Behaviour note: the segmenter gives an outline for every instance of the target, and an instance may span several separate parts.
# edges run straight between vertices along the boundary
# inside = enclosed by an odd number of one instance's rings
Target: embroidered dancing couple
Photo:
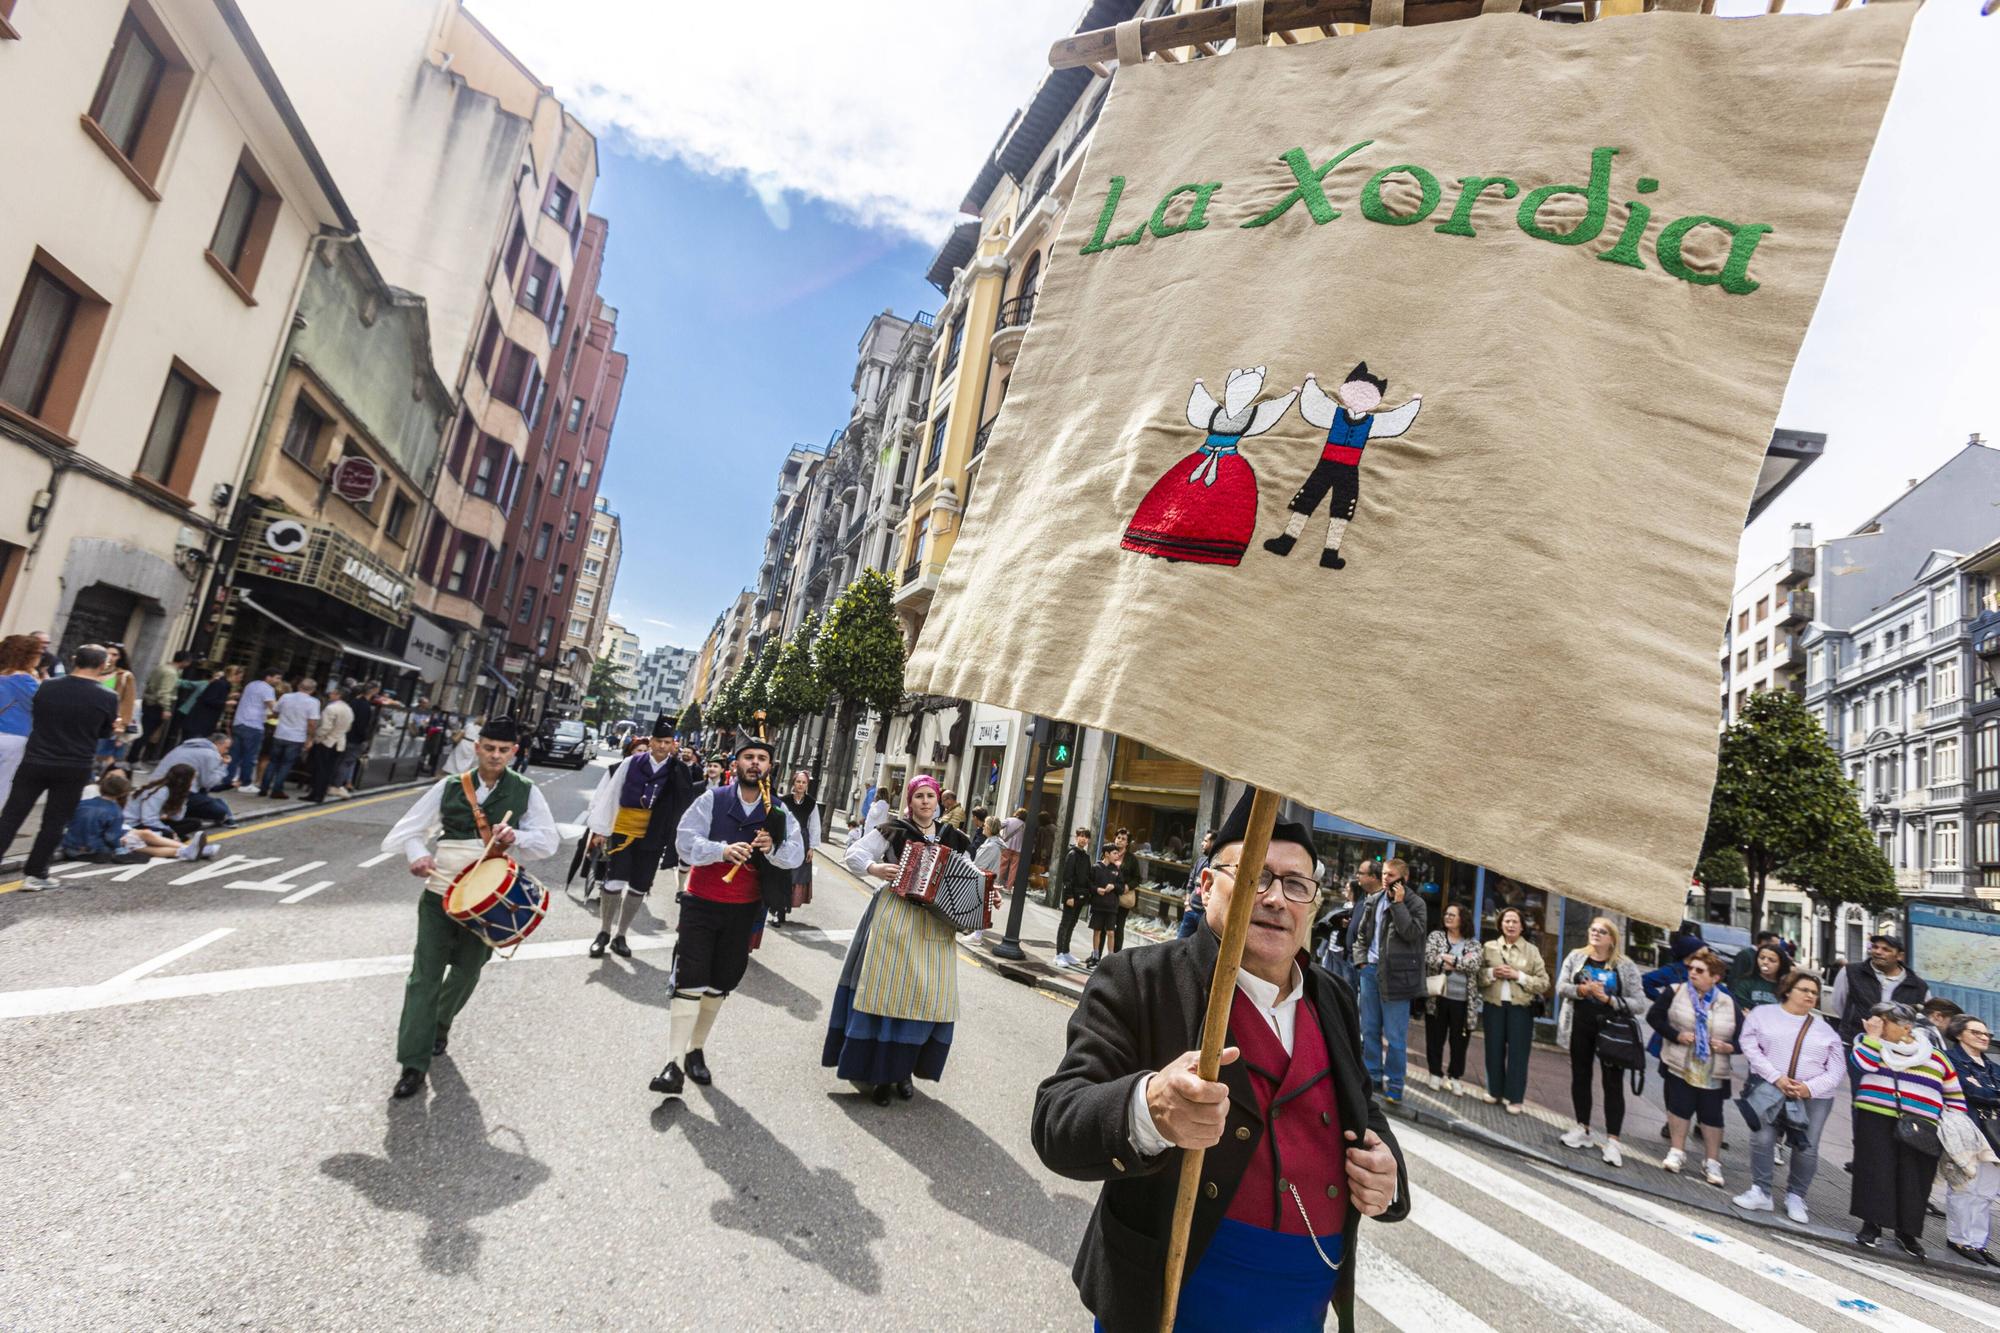
[[[1419,411],[1421,394],[1394,410],[1378,412],[1388,381],[1370,374],[1364,361],[1328,396],[1310,374],[1302,387],[1277,398],[1256,402],[1266,377],[1263,366],[1230,371],[1220,405],[1197,378],[1186,406],[1189,424],[1208,433],[1204,444],[1165,473],[1142,500],[1120,543],[1124,549],[1176,561],[1238,566],[1255,531],[1259,503],[1255,471],[1240,452],[1241,441],[1270,432],[1297,399],[1302,418],[1327,432],[1320,458],[1290,503],[1285,531],[1263,542],[1265,549],[1280,557],[1289,555],[1321,501],[1331,495],[1329,526],[1320,565],[1336,570],[1346,566],[1338,551],[1358,506],[1360,461],[1368,441],[1397,437],[1407,432]]]

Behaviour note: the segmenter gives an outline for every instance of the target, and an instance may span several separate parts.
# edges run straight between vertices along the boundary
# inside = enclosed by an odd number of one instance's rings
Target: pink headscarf
[[[941,796],[941,784],[934,778],[927,775],[921,775],[910,780],[905,789],[905,799],[906,811],[910,809],[913,796],[921,788],[927,788],[935,795]]]

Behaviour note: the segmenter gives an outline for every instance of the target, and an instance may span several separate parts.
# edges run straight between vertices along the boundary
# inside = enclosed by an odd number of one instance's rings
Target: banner
[[[1462,860],[1655,922],[1678,920],[1706,820],[1720,718],[1718,654],[1741,528],[1794,356],[1820,292],[1894,81],[1915,4],[1880,4],[1829,15],[1730,20],[1663,12],[1570,26],[1502,14],[1117,70],[958,538],[908,671],[909,690],[985,701],[1110,730]]]

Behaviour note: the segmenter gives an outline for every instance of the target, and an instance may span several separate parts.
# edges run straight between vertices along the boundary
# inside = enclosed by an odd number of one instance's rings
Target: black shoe
[[[1336,569],[1343,569],[1346,563],[1336,549],[1330,548],[1323,551],[1320,558],[1320,563],[1323,568]]]
[[[424,1071],[411,1068],[404,1068],[392,1092],[392,1098],[398,1100],[407,1099],[417,1094],[423,1087],[426,1076]]]
[[[896,1095],[901,1099],[906,1101],[914,1099],[915,1091],[912,1081],[906,1079],[895,1085]]]
[[[1926,1202],[1926,1215],[1932,1218],[1944,1219],[1947,1215],[1932,1203]]]
[[[433,1057],[439,1057],[445,1055],[448,1047],[448,1032],[439,1032],[434,1039],[433,1050]]]
[[[872,1100],[875,1106],[886,1106],[890,1103],[893,1091],[893,1085],[886,1083],[876,1084],[872,1096]]]
[[[783,928],[786,924],[786,918],[781,916],[771,918],[769,924],[774,928]]]
[[[1992,1257],[1983,1250],[1975,1249],[1969,1245],[1947,1241],[1947,1249],[1973,1265],[1983,1265],[1993,1262]]]
[[[624,935],[620,934],[610,939],[610,948],[612,952],[623,958],[629,958],[633,955]]]
[[[588,957],[595,959],[602,958],[605,954],[611,936],[606,932],[599,932],[588,949]]]
[[[1899,1231],[1895,1233],[1895,1239],[1898,1247],[1907,1255],[1919,1261],[1925,1261],[1927,1257],[1926,1252],[1917,1237],[1908,1233]]]
[[[1295,545],[1295,539],[1292,535],[1285,533],[1266,540],[1263,544],[1264,549],[1281,557],[1289,554]]]
[[[1874,1249],[1878,1248],[1880,1237],[1880,1228],[1876,1225],[1871,1223],[1864,1225],[1855,1237],[1855,1243],[1863,1248]]]
[[[649,1084],[650,1090],[669,1099],[682,1099],[685,1083],[685,1077],[679,1065],[670,1060],[658,1076],[654,1077]]]
[[[712,1083],[712,1074],[707,1065],[702,1050],[697,1048],[688,1052],[686,1059],[686,1076],[698,1085],[707,1086]]]

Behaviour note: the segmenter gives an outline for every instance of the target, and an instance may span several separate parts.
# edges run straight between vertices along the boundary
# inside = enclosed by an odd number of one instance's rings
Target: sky
[[[1048,44],[1074,27],[1083,0],[870,0],[866,7],[766,0],[757,32],[740,23],[711,43],[681,31],[691,10],[650,0],[469,0],[470,7],[600,135],[600,181],[591,207],[612,225],[602,292],[620,310],[619,345],[632,359],[603,491],[623,518],[625,551],[612,609],[645,645],[698,646],[721,609],[756,576],[778,470],[792,444],[820,447],[847,420],[856,341],[875,312],[935,310],[942,298],[922,277],[992,143],[1043,74]],[[2000,440],[2000,273],[1987,234],[2000,209],[2000,173],[1988,171],[1986,84],[2000,64],[2000,18],[1977,19],[1977,0],[1932,0],[1917,19],[1896,92],[1776,425],[1827,434],[1826,453],[1744,535],[1738,575],[1746,579],[1788,547],[1793,522],[1812,522],[1821,538],[1847,532],[1956,452],[1975,431]],[[1720,0],[1721,12],[1763,12],[1766,0]],[[1825,10],[1831,0],[1791,0],[1787,12]]]

